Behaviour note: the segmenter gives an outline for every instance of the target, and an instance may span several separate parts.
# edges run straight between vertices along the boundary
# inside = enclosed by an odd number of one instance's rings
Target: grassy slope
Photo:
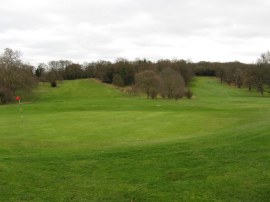
[[[31,102],[23,104],[23,118],[20,118],[17,105],[0,106],[0,201],[142,201],[270,201],[270,125],[270,100],[266,97],[259,97],[256,93],[220,85],[215,79],[203,78],[196,78],[192,85],[196,97],[191,100],[149,100],[142,98],[128,97],[117,90],[92,80],[65,81],[55,90],[44,84],[37,89]]]

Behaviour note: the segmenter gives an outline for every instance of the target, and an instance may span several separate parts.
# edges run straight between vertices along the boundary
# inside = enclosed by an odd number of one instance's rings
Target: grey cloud
[[[73,0],[42,0],[38,1],[30,0],[2,0],[0,10],[0,49],[7,47],[19,48],[27,59],[32,63],[43,62],[52,59],[72,59],[80,62],[98,59],[114,59],[121,56],[133,59],[137,57],[148,57],[154,59],[169,57],[192,58],[194,61],[204,59],[225,61],[238,59],[244,62],[250,62],[256,60],[260,53],[268,49],[267,44],[270,39],[270,29],[267,22],[270,17],[268,10],[270,4],[268,0],[237,0],[191,0],[187,1],[171,0],[101,0],[97,1]],[[207,50],[202,47],[207,45]]]

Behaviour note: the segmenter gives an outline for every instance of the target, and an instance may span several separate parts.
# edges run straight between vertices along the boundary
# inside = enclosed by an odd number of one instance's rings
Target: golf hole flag
[[[18,101],[22,100],[21,99],[21,97],[20,96],[16,96],[16,98],[14,98]]]
[[[22,112],[21,99],[21,97],[20,96],[16,96],[15,98],[17,102],[18,100],[20,114],[21,116],[21,122],[23,118]]]

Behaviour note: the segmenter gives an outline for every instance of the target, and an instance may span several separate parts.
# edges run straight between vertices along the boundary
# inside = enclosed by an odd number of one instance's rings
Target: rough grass
[[[52,88],[47,84],[41,84],[30,97],[24,96],[23,112],[21,117],[17,104],[0,106],[0,201],[190,201],[270,201],[270,98],[260,96],[255,92],[219,84],[215,78],[195,78],[192,84],[194,95],[193,100],[148,100],[140,97],[130,97],[114,88],[92,80],[65,81],[56,88]]]

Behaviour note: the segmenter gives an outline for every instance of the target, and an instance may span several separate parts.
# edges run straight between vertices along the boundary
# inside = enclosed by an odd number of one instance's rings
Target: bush
[[[185,97],[188,97],[186,98],[191,99],[193,95],[193,94],[190,89],[189,89],[185,91]]]
[[[161,84],[160,78],[155,72],[150,70],[145,70],[147,71],[143,71],[135,75],[135,88],[147,94],[147,98],[149,98],[156,99],[160,89],[160,82]]]
[[[176,100],[183,97],[185,93],[185,83],[183,78],[181,74],[178,72],[169,67],[166,67],[161,73],[161,96],[164,98],[172,99],[176,99]]]
[[[134,96],[138,93],[138,90],[135,85],[131,86],[126,88],[126,92],[129,94],[127,95]]]
[[[51,87],[57,87],[57,83],[58,82],[55,81],[51,82]]]
[[[0,87],[0,104],[7,104],[5,103],[13,101],[14,97],[13,92],[9,89],[4,87]]]

